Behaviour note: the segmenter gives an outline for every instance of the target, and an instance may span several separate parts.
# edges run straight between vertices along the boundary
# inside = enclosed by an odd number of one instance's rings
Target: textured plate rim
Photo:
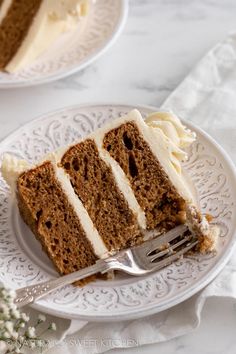
[[[128,17],[129,5],[127,0],[119,0],[121,4],[121,9],[120,13],[119,18],[113,32],[110,37],[101,48],[100,48],[95,52],[91,54],[86,58],[82,60],[82,62],[78,64],[67,70],[63,69],[60,70],[56,73],[49,75],[42,79],[34,79],[23,82],[16,82],[11,83],[11,82],[3,84],[0,83],[0,89],[7,89],[18,88],[25,87],[23,88],[34,86],[45,84],[65,78],[74,74],[84,69],[91,64],[101,57],[105,52],[111,48],[118,38],[123,30]]]
[[[49,307],[36,303],[29,306],[35,309],[56,316],[63,318],[97,322],[105,322],[109,321],[114,322],[118,321],[136,319],[161,312],[181,303],[197,293],[210,283],[222,270],[228,261],[236,247],[236,234],[235,230],[232,238],[221,257],[208,273],[201,279],[187,289],[183,291],[178,295],[164,301],[159,305],[147,304],[143,310],[135,310],[130,313],[122,313],[119,315],[90,316],[64,313],[63,311],[51,309]],[[0,146],[8,141],[8,139],[14,139],[14,136],[19,133],[32,124],[43,119],[46,119],[51,116],[66,111],[88,107],[89,108],[96,106],[113,108],[118,108],[119,106],[126,107],[129,109],[132,107],[140,109],[158,110],[161,108],[149,105],[121,103],[120,102],[112,103],[97,102],[95,103],[88,103],[76,105],[73,105],[58,109],[39,116],[15,130],[6,137],[0,142]],[[210,142],[228,165],[231,173],[236,183],[236,169],[233,162],[229,156],[221,146],[208,134],[200,128],[196,126],[191,122],[181,119],[185,123],[192,129],[201,134],[204,138]]]

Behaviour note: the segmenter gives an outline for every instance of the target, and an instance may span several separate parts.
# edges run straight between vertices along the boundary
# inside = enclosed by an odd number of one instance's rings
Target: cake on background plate
[[[89,0],[0,0],[0,70],[4,70],[8,72],[15,72],[29,65],[38,57],[47,50],[50,46],[63,32],[75,30],[79,25],[84,25],[86,16],[88,11]]]
[[[197,251],[204,253],[213,250],[215,242],[215,233],[198,208],[182,172],[181,163],[187,156],[183,149],[189,146],[195,139],[195,134],[186,128],[174,114],[167,112],[157,112],[150,115],[144,120],[138,110],[134,110],[124,116],[117,118],[74,145],[61,149],[48,155],[37,165],[31,166],[25,161],[8,154],[4,155],[1,168],[2,175],[11,188],[16,197],[21,216],[40,242],[60,274],[66,274],[94,264],[97,259],[106,257],[128,247],[142,243],[150,231],[155,230],[156,234],[170,229],[180,224],[186,223],[191,231],[200,239]]]

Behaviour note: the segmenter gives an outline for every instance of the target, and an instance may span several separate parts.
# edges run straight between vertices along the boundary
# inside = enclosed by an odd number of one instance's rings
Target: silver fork
[[[135,276],[140,276],[159,270],[175,261],[176,260],[195,246],[199,241],[191,235],[183,235],[189,229],[184,225],[180,225],[168,232],[151,240],[145,242],[141,245],[137,246],[121,251],[114,256],[112,256],[106,259],[101,259],[96,262],[96,264],[70,274],[54,279],[26,287],[16,290],[15,304],[19,307],[21,307],[34,302],[42,297],[59,288],[100,272],[102,274],[112,270],[120,270]]]

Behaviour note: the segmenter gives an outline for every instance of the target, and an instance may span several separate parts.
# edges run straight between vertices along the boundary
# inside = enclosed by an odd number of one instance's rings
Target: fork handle
[[[18,307],[22,307],[26,305],[34,302],[44,296],[59,288],[90,276],[100,272],[104,273],[111,269],[108,264],[108,263],[100,259],[93,265],[88,267],[64,276],[54,279],[33,285],[29,286],[16,290],[16,296],[14,302]]]

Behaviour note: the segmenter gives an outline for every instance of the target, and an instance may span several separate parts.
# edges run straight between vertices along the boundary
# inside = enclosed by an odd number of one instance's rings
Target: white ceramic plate
[[[234,167],[223,150],[206,134],[190,124],[186,125],[196,131],[198,136],[197,140],[191,147],[189,151],[189,160],[185,164],[185,168],[195,186],[203,212],[208,212],[214,216],[214,223],[219,225],[221,231],[216,255],[186,257],[160,271],[141,278],[137,278],[126,275],[121,276],[112,281],[97,281],[82,288],[66,287],[37,302],[34,307],[43,311],[62,317],[84,319],[92,321],[131,319],[158,312],[171,307],[185,300],[208,284],[218,273],[223,267],[229,258],[236,240],[235,234],[236,224],[235,209],[236,193],[236,179]],[[43,116],[31,122],[12,134],[0,144],[0,156],[5,152],[13,153],[33,163],[50,151],[73,142],[85,136],[102,125],[107,121],[127,112],[134,107],[122,105],[88,105],[68,108]],[[21,220],[15,202],[10,198],[8,186],[0,178],[0,280],[7,286],[16,288],[46,280],[57,275],[52,265],[33,235]],[[144,116],[156,109],[145,107],[139,107]]]
[[[95,60],[109,48],[116,41],[124,26],[128,12],[128,0],[97,0],[95,4],[91,4],[91,6],[85,27],[81,32],[79,25],[77,31],[64,34],[52,45],[50,49],[37,59],[32,65],[17,73],[11,74],[0,72],[0,88],[8,88],[28,86],[45,83],[63,78],[76,72],[83,69]]]

